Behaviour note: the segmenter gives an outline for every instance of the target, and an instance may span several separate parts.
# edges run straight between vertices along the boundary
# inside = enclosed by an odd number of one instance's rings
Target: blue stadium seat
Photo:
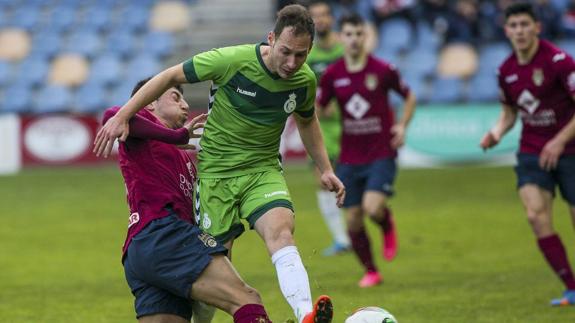
[[[479,52],[479,72],[482,73],[493,74],[501,63],[511,54],[511,49],[507,43],[494,43],[492,44],[488,44],[482,47]]]
[[[438,78],[433,81],[431,91],[429,98],[430,103],[444,103],[448,104],[455,103],[459,101],[463,98],[463,83],[460,79],[454,78]]]
[[[126,81],[116,87],[112,90],[112,94],[107,98],[107,107],[117,106],[121,106],[127,102],[130,98],[131,92],[137,81],[132,82]]]
[[[37,32],[33,35],[32,46],[31,52],[35,55],[42,55],[47,58],[53,57],[61,50],[62,46],[62,37],[59,33],[49,29]]]
[[[101,42],[100,37],[95,31],[91,30],[77,30],[72,33],[68,39],[64,47],[64,51],[72,53],[76,53],[92,58],[97,55],[101,47]]]
[[[16,27],[22,28],[28,30],[33,30],[40,21],[40,10],[38,7],[30,5],[25,5],[17,8],[13,13],[10,23],[11,26]]]
[[[96,32],[101,32],[109,30],[111,23],[111,19],[112,15],[110,13],[111,9],[99,6],[91,6],[84,11],[84,16],[81,20],[79,28],[88,30],[92,30]],[[115,30],[114,32],[120,32]]]
[[[472,102],[497,102],[498,100],[499,92],[497,78],[495,74],[490,75],[486,74],[476,74],[470,81],[468,86],[467,99]]]
[[[72,97],[71,93],[69,89],[65,87],[54,85],[49,85],[40,89],[37,95],[32,109],[34,113],[43,113],[66,112],[70,110],[72,103]]]
[[[153,76],[158,73],[162,70],[162,66],[158,60],[158,59],[151,55],[144,53],[137,56],[127,64],[127,74],[133,79],[142,79],[148,77]]]
[[[129,30],[135,32],[142,32],[147,29],[147,26],[149,18],[149,9],[145,7],[135,4],[133,4],[120,9],[115,21],[114,25],[118,28]]]
[[[76,12],[73,8],[67,7],[59,7],[59,8],[50,9],[49,13],[44,21],[43,26],[44,28],[48,28],[54,31],[61,32],[65,32],[69,30],[74,26],[76,19]]]
[[[437,53],[433,50],[427,50],[422,49],[416,50],[410,52],[407,56],[404,63],[404,69],[420,74],[424,76],[430,76],[434,74],[437,66],[438,57]]]
[[[0,101],[0,112],[5,112],[24,113],[28,112],[31,108],[31,99],[32,97],[30,88],[19,84],[14,84],[5,89],[2,101]]]
[[[74,94],[74,111],[82,113],[95,113],[101,111],[107,107],[106,101],[106,97],[107,97],[105,88],[101,84],[90,82],[85,84],[78,88]]]
[[[567,53],[573,57],[575,58],[575,40],[571,39],[565,39],[558,42],[557,45]]]
[[[420,22],[417,27],[418,35],[418,39],[417,46],[418,50],[431,51],[437,51],[441,44],[441,37],[435,32],[431,28],[428,24],[424,22]]]
[[[392,19],[381,24],[379,31],[379,48],[383,47],[387,51],[399,51],[406,50],[410,47],[411,35],[411,30],[409,25],[405,20],[399,19]]]
[[[426,82],[426,76],[416,71],[411,71],[410,69],[406,69],[405,72],[401,74],[403,81],[408,85],[410,89],[415,95],[418,103],[426,103],[429,99],[429,95]]]
[[[21,62],[15,67],[14,82],[20,84],[32,87],[38,86],[46,81],[47,73],[48,75],[49,66],[48,61],[41,56],[30,56]]]
[[[123,67],[121,63],[119,58],[115,55],[111,54],[107,54],[96,58],[92,64],[90,73],[89,80],[106,86],[110,86],[116,84],[121,76],[123,71]]]
[[[135,54],[139,47],[137,44],[137,37],[128,30],[119,30],[110,33],[105,42],[104,48],[104,52],[109,53],[115,54],[123,58],[127,58]]]
[[[146,52],[157,56],[161,58],[164,58],[169,55],[173,51],[174,43],[173,39],[172,34],[165,32],[150,32],[145,35],[143,41],[143,48],[145,48]]]
[[[8,62],[0,61],[0,86],[6,85],[10,80],[12,71],[11,65]]]

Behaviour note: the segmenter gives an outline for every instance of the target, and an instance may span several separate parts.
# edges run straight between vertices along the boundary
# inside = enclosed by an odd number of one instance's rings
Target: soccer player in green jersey
[[[306,62],[314,72],[318,81],[328,65],[332,63],[343,56],[344,48],[339,41],[337,33],[333,31],[333,18],[329,4],[325,1],[314,1],[309,4],[308,9],[315,25],[316,35],[314,46],[309,54]],[[320,184],[317,193],[318,206],[325,222],[331,234],[333,241],[332,245],[323,251],[323,255],[328,256],[335,255],[350,250],[350,244],[340,210],[336,204],[335,193],[323,189]],[[327,112],[319,115],[321,129],[329,159],[333,163],[337,160],[339,152],[339,145],[341,129],[339,111],[336,107],[330,107]],[[317,167],[315,172],[318,178],[321,175]]]
[[[221,48],[198,54],[187,61],[161,72],[140,89],[96,135],[94,152],[108,156],[115,138],[125,139],[129,132],[128,121],[139,109],[155,99],[168,89],[178,84],[212,80],[209,115],[200,144],[196,199],[197,223],[231,250],[233,242],[244,230],[242,220],[247,221],[263,239],[276,269],[281,291],[293,310],[299,322],[331,322],[333,309],[329,297],[322,296],[312,305],[308,276],[294,241],[294,214],[291,200],[282,172],[279,156],[280,137],[288,117],[293,114],[306,149],[320,170],[322,183],[327,189],[336,192],[337,202],[340,206],[345,196],[344,186],[334,173],[329,161],[314,108],[316,85],[315,75],[305,63],[314,39],[314,25],[308,11],[300,5],[290,5],[280,11],[273,31],[268,34],[268,43]]]

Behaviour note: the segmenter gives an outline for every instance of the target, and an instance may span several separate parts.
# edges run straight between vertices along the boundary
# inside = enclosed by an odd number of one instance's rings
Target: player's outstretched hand
[[[495,146],[499,143],[500,139],[491,131],[488,131],[481,140],[480,143],[480,147],[485,151]]]
[[[95,139],[93,152],[99,157],[101,155],[106,158],[110,155],[114,142],[118,137],[120,141],[125,141],[129,133],[129,129],[128,120],[126,120],[116,114],[105,123],[105,124],[98,132]]]
[[[345,188],[343,184],[335,174],[331,171],[327,171],[322,174],[320,179],[321,179],[322,186],[328,190],[336,193],[337,205],[338,207],[342,207],[345,196]]]
[[[558,139],[554,138],[546,144],[541,152],[539,159],[539,164],[542,169],[549,171],[556,168],[559,159],[564,150],[565,144]]]
[[[185,124],[184,125],[183,127],[187,129],[189,133],[189,137],[192,138],[200,138],[202,134],[197,134],[193,132],[198,129],[203,128],[208,116],[207,114],[200,114]]]
[[[404,145],[405,139],[405,127],[400,124],[396,124],[392,126],[390,130],[392,135],[391,144],[394,149],[397,149]]]

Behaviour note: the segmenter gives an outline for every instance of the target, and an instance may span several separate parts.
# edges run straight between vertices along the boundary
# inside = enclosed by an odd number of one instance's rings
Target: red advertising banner
[[[21,134],[22,162],[24,166],[35,165],[55,165],[88,164],[107,162],[111,159],[97,158],[92,152],[92,148],[94,139],[99,126],[99,119],[95,116],[55,115],[47,116],[21,116]],[[115,154],[112,154],[112,160],[115,160]]]

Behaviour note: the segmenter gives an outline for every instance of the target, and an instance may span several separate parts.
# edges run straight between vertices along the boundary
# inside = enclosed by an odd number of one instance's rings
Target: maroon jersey
[[[385,157],[395,157],[397,153],[391,146],[391,140],[392,136],[390,130],[394,123],[394,113],[390,106],[388,96],[391,89],[406,98],[409,93],[409,88],[403,83],[397,70],[391,65],[370,55],[369,54],[364,70],[352,73],[347,71],[344,59],[340,59],[329,66],[321,78],[317,98],[317,103],[324,108],[334,96],[337,100],[341,113],[342,125],[341,148],[339,162],[347,164],[366,164]]]
[[[501,91],[501,102],[518,109],[523,125],[520,143],[520,153],[539,154],[546,143],[554,137],[571,119],[575,112],[575,103],[572,98],[575,93],[575,62],[571,56],[547,41],[540,40],[537,52],[528,64],[520,65],[515,54],[510,55],[499,68],[498,80]],[[571,140],[565,147],[564,154],[575,154],[575,140]]]
[[[130,135],[125,142],[119,144],[119,163],[126,187],[127,193],[127,199],[130,211],[127,236],[123,249],[124,254],[132,238],[150,222],[155,219],[167,216],[169,212],[166,207],[170,208],[182,219],[193,224],[193,208],[192,197],[196,174],[196,170],[191,155],[187,152],[178,148],[173,144],[186,144],[189,139],[188,131],[184,128],[174,130],[167,128],[149,111],[142,109],[135,117],[130,120]],[[105,111],[103,124],[120,109],[116,107]]]

